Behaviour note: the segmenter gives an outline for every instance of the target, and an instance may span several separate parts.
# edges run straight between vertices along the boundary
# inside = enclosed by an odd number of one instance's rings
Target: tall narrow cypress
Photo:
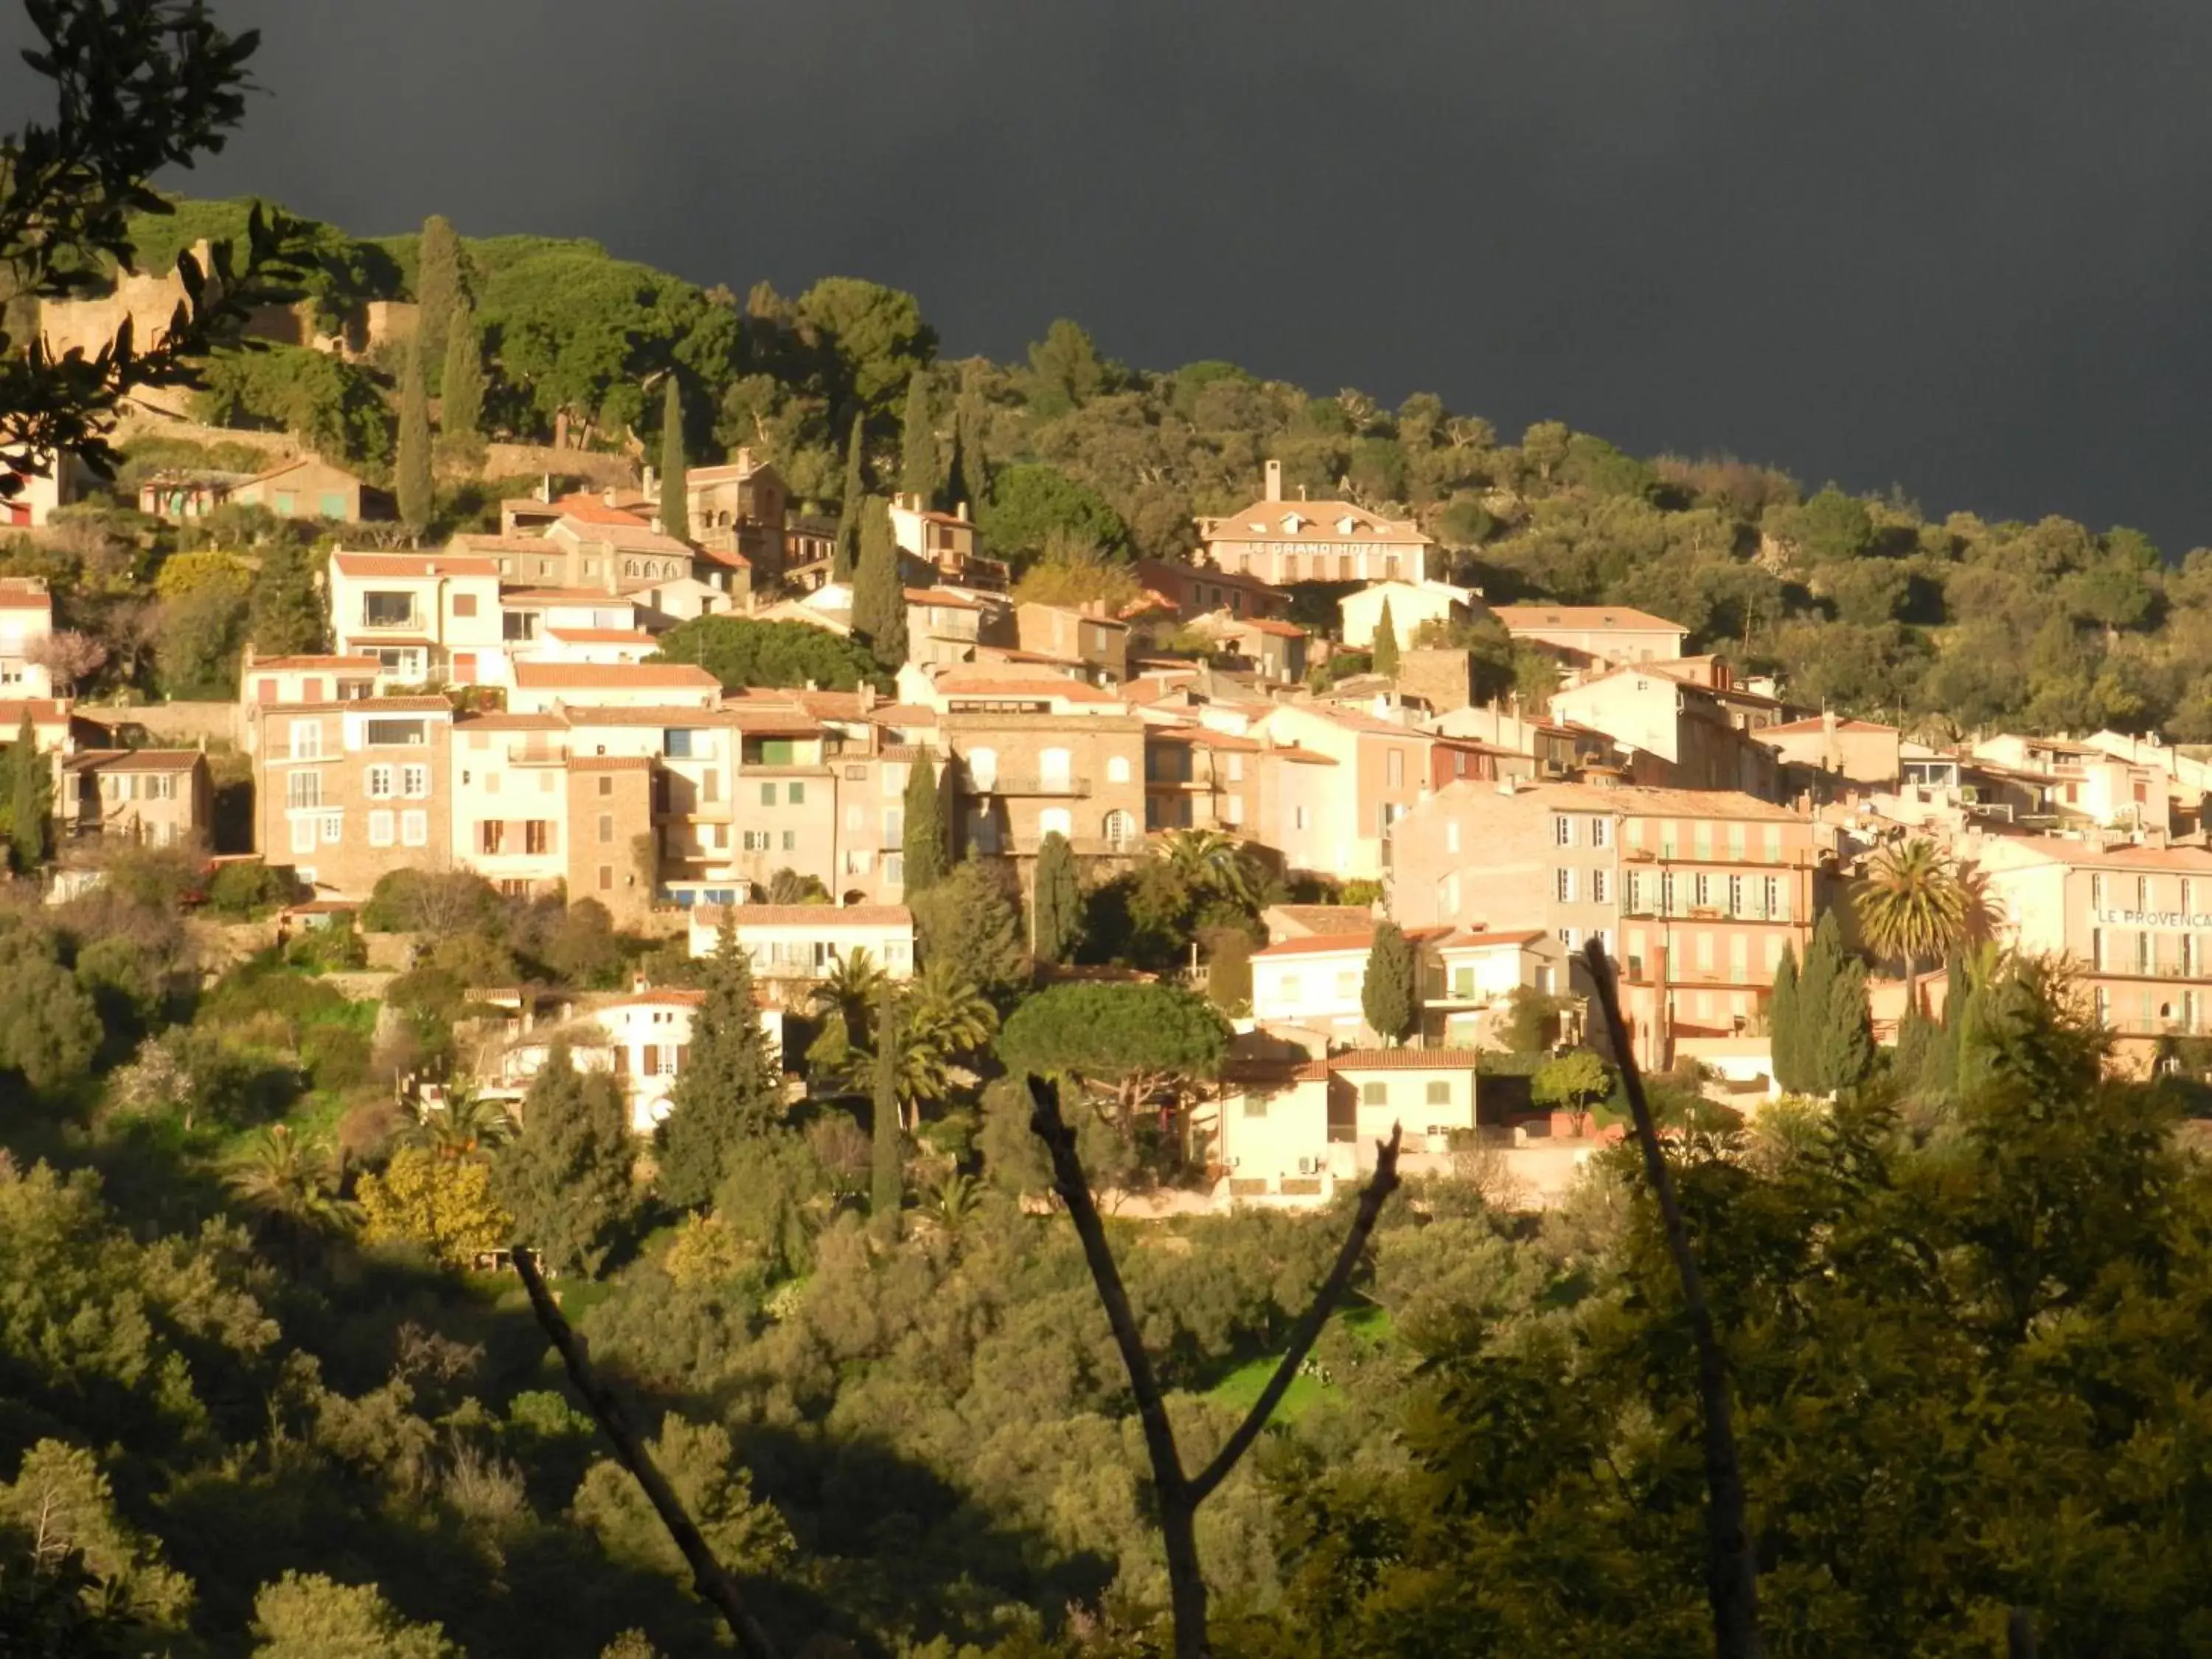
[[[418,243],[415,295],[417,303],[416,339],[424,351],[424,375],[436,374],[442,367],[451,325],[465,297],[462,250],[453,226],[442,216],[432,215],[424,222]]]
[[[851,617],[854,631],[866,641],[879,665],[893,672],[906,664],[908,654],[907,611],[899,550],[894,538],[887,502],[872,496],[866,501],[861,515],[860,553],[854,575]]]
[[[397,463],[397,501],[400,517],[411,533],[419,538],[431,520],[434,501],[430,434],[422,343],[419,337],[409,346],[404,369]]]
[[[904,1197],[902,1127],[898,1091],[901,1012],[895,996],[888,988],[883,993],[877,1021],[875,1063],[873,1067],[871,1218],[880,1237],[887,1243],[897,1241],[901,1228],[900,1214]]]
[[[1832,1091],[1854,1087],[1864,1080],[1873,1069],[1876,1051],[1871,1032],[1864,964],[1854,958],[1845,958],[1830,981],[1828,1003],[1820,1032],[1823,1087]]]
[[[472,309],[465,299],[457,301],[447,329],[441,380],[439,453],[451,462],[471,468],[482,465],[484,451],[482,426],[485,386],[481,346]]]
[[[1771,1077],[1779,1088],[1790,1092],[1802,1092],[1805,1086],[1799,1052],[1799,977],[1794,946],[1786,943],[1775,977],[1768,1012]]]
[[[939,483],[936,438],[931,418],[927,372],[917,369],[910,377],[902,422],[900,487],[902,492],[918,497],[924,507],[933,504]]]
[[[904,895],[908,902],[944,878],[950,863],[950,849],[933,755],[927,750],[918,751],[911,765],[903,801],[902,863]]]
[[[31,713],[26,707],[9,757],[13,773],[10,796],[9,841],[16,869],[27,873],[38,868],[47,859],[52,804],[51,773],[46,757],[40,753]]]
[[[1371,647],[1371,669],[1374,673],[1395,679],[1400,665],[1400,648],[1389,602],[1386,598],[1379,607]]]
[[[1836,980],[1844,970],[1846,957],[1836,915],[1832,909],[1823,912],[1814,929],[1798,985],[1796,1045],[1802,1085],[1807,1091],[1826,1093],[1840,1085],[1830,1080],[1829,1045],[1825,1036],[1827,1022],[1837,1005]]]
[[[1070,842],[1056,830],[1043,836],[1033,877],[1032,908],[1033,953],[1040,961],[1060,963],[1068,961],[1082,933],[1082,898],[1077,868]]]
[[[860,553],[860,522],[865,502],[863,492],[863,417],[856,414],[851,428],[843,483],[843,490],[830,578],[836,582],[854,580]]]
[[[663,533],[680,540],[688,540],[690,533],[681,396],[676,375],[672,371],[665,379],[660,447],[659,514]]]
[[[953,498],[952,506],[966,503],[971,516],[980,514],[989,484],[984,443],[984,411],[971,380],[964,383],[955,416],[955,463],[946,482]]]

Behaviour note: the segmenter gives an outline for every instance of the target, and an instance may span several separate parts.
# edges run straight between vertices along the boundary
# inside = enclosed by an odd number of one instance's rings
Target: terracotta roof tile
[[[694,664],[672,663],[642,664],[572,664],[518,662],[513,666],[518,690],[555,690],[571,688],[652,690],[720,688],[720,682],[708,671]]]
[[[1690,631],[1681,625],[1642,611],[1626,606],[1509,605],[1492,606],[1492,613],[1510,631],[1516,629],[1564,628],[1587,630],[1663,631],[1686,635]]]
[[[356,579],[403,579],[439,576],[497,577],[497,566],[489,559],[438,553],[396,553],[338,551],[331,555],[331,564],[342,574]]]
[[[869,903],[852,906],[750,904],[733,906],[696,906],[691,912],[695,926],[703,923],[718,928],[725,915],[735,921],[741,932],[746,926],[771,927],[823,923],[835,927],[858,927],[912,926],[912,913],[906,906]]]

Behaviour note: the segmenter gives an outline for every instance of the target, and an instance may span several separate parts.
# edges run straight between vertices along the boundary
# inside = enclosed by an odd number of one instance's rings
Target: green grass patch
[[[1263,1356],[1237,1368],[1206,1393],[1205,1398],[1238,1414],[1249,1411],[1258,1399],[1279,1363],[1279,1356]],[[1293,1421],[1334,1389],[1303,1372],[1293,1380],[1274,1413],[1275,1420]]]

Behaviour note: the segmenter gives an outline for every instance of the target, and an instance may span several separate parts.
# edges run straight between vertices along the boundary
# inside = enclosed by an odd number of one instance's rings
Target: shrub
[[[224,916],[248,919],[265,915],[279,908],[304,900],[308,891],[287,868],[274,868],[258,860],[227,862],[218,866],[207,888],[208,908]]]

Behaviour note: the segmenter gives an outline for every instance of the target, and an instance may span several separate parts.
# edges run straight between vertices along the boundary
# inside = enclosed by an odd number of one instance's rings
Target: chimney
[[[1279,459],[1270,459],[1266,462],[1265,470],[1266,484],[1264,499],[1270,502],[1282,501],[1282,482],[1281,464]]]
[[[656,489],[657,477],[655,470],[650,464],[642,466],[641,493],[648,499],[658,501],[659,495]]]
[[[553,499],[551,475],[548,472],[541,475],[541,480],[538,493],[538,499],[544,502],[550,504]]]
[[[969,503],[966,501],[963,500],[957,503],[955,510],[955,518],[964,524],[968,520]]]
[[[872,710],[876,705],[876,692],[872,682],[862,681],[858,690],[858,707],[863,714]]]
[[[641,972],[635,975],[633,978],[633,994],[641,995],[648,990],[648,978],[644,973]]]

